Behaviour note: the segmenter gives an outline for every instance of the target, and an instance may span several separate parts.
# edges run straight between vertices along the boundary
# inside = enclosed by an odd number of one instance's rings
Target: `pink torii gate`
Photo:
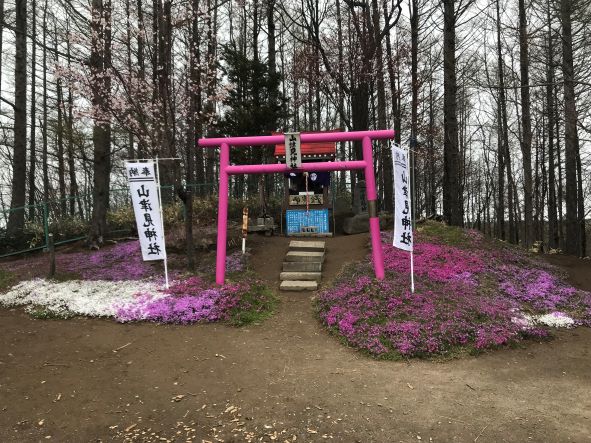
[[[300,172],[355,170],[364,170],[365,175],[373,262],[376,278],[382,280],[384,276],[383,251],[381,245],[379,221],[377,207],[377,195],[372,150],[372,140],[394,139],[394,130],[376,130],[374,131],[364,131],[321,133],[301,134],[301,143],[361,141],[362,145],[363,160],[326,162],[302,163],[300,168],[294,169],[289,168],[287,164],[230,165],[230,146],[253,146],[281,144],[285,142],[284,135],[217,138],[203,138],[198,141],[199,147],[210,148],[220,147],[220,172],[218,215],[217,251],[216,264],[216,283],[220,285],[224,284],[225,278],[228,203],[229,193],[229,175]]]

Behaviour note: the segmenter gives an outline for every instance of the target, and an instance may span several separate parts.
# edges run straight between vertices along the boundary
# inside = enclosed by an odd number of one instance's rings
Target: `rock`
[[[367,212],[363,214],[358,214],[352,217],[345,218],[343,225],[343,230],[345,234],[356,234],[369,232],[369,216]]]
[[[343,232],[346,234],[354,234],[365,233],[369,232],[369,216],[366,212],[365,214],[361,213],[363,214],[358,214],[352,217],[345,218],[343,224]],[[380,221],[380,228],[384,229],[391,224],[391,216],[389,216],[385,213],[380,213],[379,217]]]

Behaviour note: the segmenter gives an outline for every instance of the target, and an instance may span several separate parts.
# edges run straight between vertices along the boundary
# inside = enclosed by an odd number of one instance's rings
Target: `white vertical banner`
[[[411,202],[410,181],[409,166],[408,162],[409,160],[408,151],[397,146],[393,145],[392,150],[392,154],[394,170],[394,191],[395,199],[394,230],[394,236],[393,245],[398,248],[408,251],[413,251],[413,242]]]
[[[293,132],[291,133],[284,133],[285,143],[286,163],[290,169],[294,169],[299,168],[302,162],[301,157],[301,140],[300,133]]]
[[[394,192],[395,200],[394,227],[393,246],[406,251],[410,251],[411,277],[411,290],[414,294],[414,263],[413,248],[414,242],[412,226],[412,209],[409,162],[409,151],[393,144],[392,147],[392,154],[394,177]]]
[[[166,260],[165,238],[164,237],[162,214],[160,204],[160,198],[158,190],[157,174],[154,162],[126,162],[126,167],[141,249],[144,261],[162,260]]]

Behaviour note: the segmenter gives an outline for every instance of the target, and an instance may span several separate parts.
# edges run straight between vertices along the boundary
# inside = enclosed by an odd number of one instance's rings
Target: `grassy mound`
[[[271,315],[276,305],[276,299],[273,293],[260,281],[256,279],[249,273],[234,281],[228,281],[224,286],[217,286],[197,276],[193,276],[176,282],[168,289],[162,290],[162,294],[156,296],[152,293],[138,294],[134,301],[117,307],[115,318],[120,322],[150,321],[160,323],[186,324],[216,322],[222,321],[236,326],[240,326],[260,321]]]
[[[0,307],[25,306],[26,311],[36,319],[65,319],[80,315],[92,317],[112,317],[121,322],[133,322],[146,321],[161,323],[187,324],[213,322],[222,322],[237,326],[259,322],[271,315],[277,303],[275,295],[248,270],[248,258],[239,252],[229,254],[226,261],[227,281],[222,287],[213,283],[212,264],[205,261],[193,273],[181,273],[178,269],[170,271],[171,287],[165,290],[162,272],[148,262],[143,262],[137,240],[118,244],[95,251],[85,251],[59,255],[57,266],[60,272],[50,280],[38,278],[28,279],[28,270],[44,275],[46,267],[42,256],[7,262],[8,270],[0,269]]]
[[[410,271],[409,254],[391,246],[391,233],[382,233],[386,278],[382,281],[375,280],[370,259],[345,269],[335,281],[333,286],[321,292],[317,300],[317,310],[322,323],[348,344],[379,358],[420,357],[478,351],[513,344],[530,337],[544,338],[549,336],[549,326],[591,326],[591,293],[575,289],[564,282],[558,270],[516,247],[485,239],[479,232],[450,227],[433,221],[419,226],[415,234],[415,294],[410,293]]]

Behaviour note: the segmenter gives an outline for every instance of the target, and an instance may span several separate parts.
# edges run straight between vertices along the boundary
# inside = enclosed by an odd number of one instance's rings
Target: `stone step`
[[[285,261],[287,262],[283,262],[283,272],[322,272],[322,262],[289,262]]]
[[[316,233],[300,232],[296,232],[294,233],[290,233],[286,235],[290,237],[311,238],[322,238],[333,237],[333,233]]]
[[[285,261],[290,262],[324,262],[324,252],[318,252],[296,251],[289,251],[285,257]]]
[[[306,241],[292,240],[289,245],[289,251],[298,251],[319,252],[325,252],[325,241]]]
[[[318,283],[315,281],[302,281],[284,280],[280,286],[280,290],[285,291],[297,291],[316,290],[318,287]]]
[[[280,277],[280,281],[312,281],[321,282],[321,272],[281,272]]]

